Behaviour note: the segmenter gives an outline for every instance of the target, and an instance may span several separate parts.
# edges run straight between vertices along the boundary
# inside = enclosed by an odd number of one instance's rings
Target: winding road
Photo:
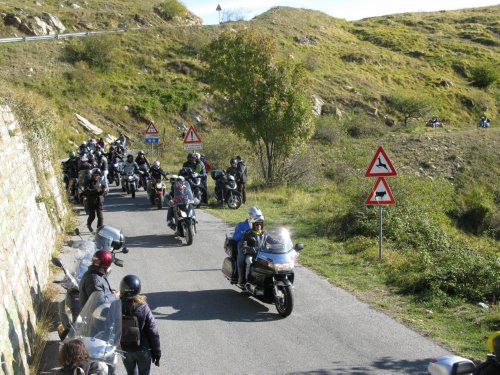
[[[249,297],[226,281],[220,270],[225,255],[223,245],[227,226],[217,218],[198,210],[198,230],[192,246],[185,246],[166,225],[166,209],[159,210],[150,205],[145,192],[139,192],[135,199],[121,192],[121,188],[112,187],[105,200],[104,223],[120,228],[126,236],[126,245],[131,252],[119,255],[125,262],[124,268],[114,267],[110,277],[111,285],[118,290],[120,279],[127,274],[137,274],[142,282],[142,290],[155,316],[161,334],[162,354],[160,367],[152,367],[152,374],[425,374],[431,357],[450,353],[380,312],[376,311],[341,289],[337,288],[308,269],[299,265],[295,270],[295,307],[291,316],[281,319],[274,306]],[[80,210],[79,220],[84,224],[86,217]],[[85,225],[81,225],[83,237],[88,236]],[[121,363],[116,373],[126,374]],[[241,208],[242,219],[247,213]]]

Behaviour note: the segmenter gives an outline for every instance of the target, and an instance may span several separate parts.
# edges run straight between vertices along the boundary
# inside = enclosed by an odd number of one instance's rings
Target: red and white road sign
[[[392,193],[384,178],[380,177],[375,184],[370,194],[365,201],[365,205],[383,205],[396,204]]]
[[[155,123],[150,122],[150,123],[145,133],[146,135],[149,134],[153,134],[157,135],[159,133],[157,129],[154,124]]]
[[[201,143],[201,139],[192,126],[191,126],[185,136],[184,139],[183,143],[186,144],[188,144]]]
[[[390,160],[381,145],[377,150],[365,174],[366,177],[379,177],[396,176],[397,174]]]

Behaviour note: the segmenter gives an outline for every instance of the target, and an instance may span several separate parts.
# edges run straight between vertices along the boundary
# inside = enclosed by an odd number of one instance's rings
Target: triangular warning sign
[[[391,191],[384,178],[380,177],[375,184],[370,194],[365,201],[365,205],[382,205],[395,204],[395,201]]]
[[[185,144],[200,143],[201,143],[201,140],[199,136],[194,129],[193,126],[191,126],[185,136],[184,139],[183,143]]]
[[[216,10],[217,11],[221,11],[222,9],[220,5],[218,3]]]
[[[148,127],[146,131],[146,134],[158,134],[158,131],[154,125],[155,124],[151,122]]]
[[[392,164],[384,150],[381,145],[377,150],[365,174],[366,177],[382,177],[393,176],[397,175],[397,174]]]

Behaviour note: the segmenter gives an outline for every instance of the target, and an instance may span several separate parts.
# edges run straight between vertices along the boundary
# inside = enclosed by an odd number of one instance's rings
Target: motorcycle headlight
[[[180,213],[183,218],[186,218],[187,217],[187,213],[185,211],[181,210]]]
[[[270,262],[269,265],[270,268],[273,269],[277,272],[283,272],[290,271],[292,270],[294,266],[293,262],[287,263],[274,263]]]
[[[162,189],[162,184],[161,183],[157,183],[156,185],[156,189]]]
[[[132,176],[128,176],[128,180],[131,181],[135,180],[134,179],[134,177]]]

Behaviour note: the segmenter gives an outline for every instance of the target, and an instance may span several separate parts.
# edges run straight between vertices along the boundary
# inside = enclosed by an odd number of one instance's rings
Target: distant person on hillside
[[[477,128],[489,128],[490,126],[490,119],[484,114],[483,114],[480,119],[477,126],[479,127]]]

